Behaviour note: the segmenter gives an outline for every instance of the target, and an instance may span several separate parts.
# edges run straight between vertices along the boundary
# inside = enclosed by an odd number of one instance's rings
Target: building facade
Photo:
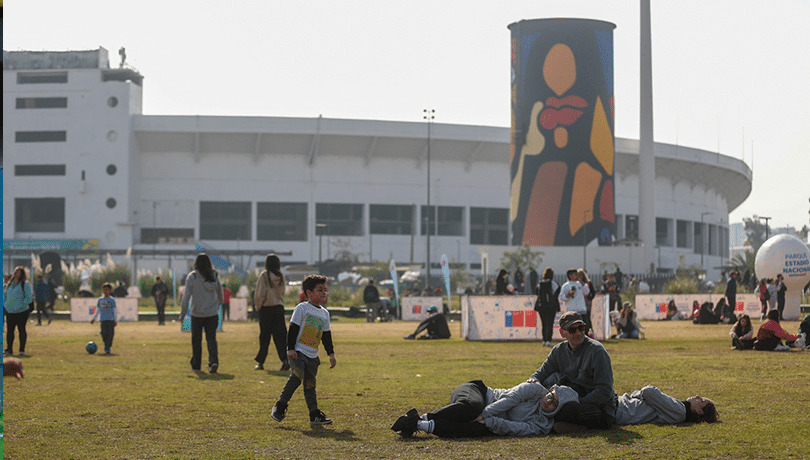
[[[442,254],[469,271],[496,272],[501,253],[510,249],[510,128],[432,123],[429,149],[426,123],[311,118],[143,115],[142,110],[142,76],[131,67],[111,68],[106,49],[76,52],[4,52],[4,240],[6,269],[39,246],[89,243],[100,254],[193,252],[201,247],[211,254],[234,252],[256,254],[231,261],[250,269],[262,263],[268,251],[284,253],[283,262],[314,264],[348,251],[361,261],[394,259],[398,265],[425,263],[428,231],[432,264],[437,267]],[[751,171],[742,161],[713,152],[665,144],[655,144],[657,261],[653,269],[673,270],[683,263],[704,266],[712,278],[729,255],[728,215],[751,191]],[[591,271],[620,267],[625,273],[649,271],[638,254],[638,141],[618,138],[615,143],[615,192],[616,232],[613,246],[539,247],[545,254],[543,264],[562,270],[570,266],[585,266]],[[166,263],[145,257],[138,267],[147,268]],[[427,205],[428,165],[430,169],[430,209]]]

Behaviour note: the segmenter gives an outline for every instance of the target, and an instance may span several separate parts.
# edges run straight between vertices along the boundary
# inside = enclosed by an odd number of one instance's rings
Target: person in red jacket
[[[773,309],[768,312],[768,320],[763,323],[760,327],[757,334],[757,338],[754,344],[755,350],[765,350],[769,351],[776,350],[784,350],[789,347],[783,345],[780,339],[784,339],[789,345],[793,342],[799,339],[799,336],[791,334],[784,330],[779,323],[779,310]]]

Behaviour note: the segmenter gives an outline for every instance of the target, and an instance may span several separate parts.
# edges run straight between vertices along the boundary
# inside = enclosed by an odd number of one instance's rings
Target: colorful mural
[[[614,193],[614,159],[613,24],[601,21],[574,19],[539,19],[510,24],[512,78],[511,87],[512,121],[510,164],[511,176],[510,218],[513,238],[512,243],[545,246],[580,246],[597,238],[600,245],[610,244],[615,230]]]

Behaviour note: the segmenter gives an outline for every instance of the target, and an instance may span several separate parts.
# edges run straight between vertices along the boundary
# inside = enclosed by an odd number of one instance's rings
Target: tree
[[[747,239],[752,248],[754,253],[756,253],[761,245],[765,242],[766,227],[759,219],[749,218],[743,218]]]
[[[528,268],[539,268],[544,256],[544,252],[538,251],[536,252],[531,250],[531,247],[529,244],[520,245],[515,252],[504,252],[501,261],[501,266],[512,274],[519,267],[524,271],[528,271]]]

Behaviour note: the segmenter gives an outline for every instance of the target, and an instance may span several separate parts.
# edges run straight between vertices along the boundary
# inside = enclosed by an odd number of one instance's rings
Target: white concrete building
[[[42,248],[64,249],[82,243],[101,253],[121,254],[131,247],[136,254],[193,251],[198,243],[210,253],[249,251],[257,256],[237,261],[252,269],[271,250],[286,254],[283,263],[315,263],[333,256],[339,250],[349,250],[362,260],[395,260],[398,264],[423,263],[426,255],[427,126],[421,123],[311,118],[142,115],[142,77],[134,68],[110,68],[106,49],[78,52],[3,52],[5,170],[3,202],[5,269]],[[489,273],[497,271],[500,253],[509,249],[509,128],[432,124],[430,152],[431,202],[436,218],[429,251],[435,267],[443,253],[475,274],[482,266],[482,253],[489,253]],[[728,214],[750,194],[752,173],[743,161],[713,152],[665,144],[655,144],[657,240],[655,268],[674,269],[681,263],[703,265],[714,279],[729,253]],[[616,236],[631,243],[638,239],[638,140],[616,139]],[[537,248],[545,253],[543,264],[560,270],[585,264],[591,272],[618,264],[625,273],[646,273],[638,247],[631,246]],[[151,267],[145,259],[139,267]]]

